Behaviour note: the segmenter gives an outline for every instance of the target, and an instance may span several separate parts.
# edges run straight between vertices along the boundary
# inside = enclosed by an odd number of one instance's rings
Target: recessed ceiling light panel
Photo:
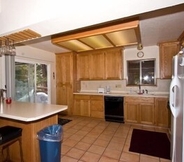
[[[71,41],[59,42],[58,45],[60,45],[66,48],[71,49],[78,52],[90,50],[91,50],[93,49],[88,46],[77,40],[69,40]]]
[[[136,34],[134,29],[131,29],[127,30],[119,31],[111,33],[107,33],[106,36],[117,46],[123,46],[129,44],[136,44],[137,42]]]
[[[94,48],[94,49],[109,48],[114,46],[102,35],[98,35],[89,37],[79,39],[86,44],[90,45],[89,46]]]

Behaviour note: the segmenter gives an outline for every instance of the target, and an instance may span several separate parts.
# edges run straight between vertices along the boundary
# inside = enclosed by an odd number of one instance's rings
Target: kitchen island
[[[66,105],[59,105],[45,104],[37,103],[17,102],[13,101],[11,104],[1,103],[0,108],[0,127],[8,125],[22,128],[22,141],[23,153],[24,161],[27,162],[39,162],[40,160],[39,146],[37,138],[37,132],[47,126],[58,123],[58,113],[67,109],[69,107]],[[18,147],[19,147],[17,142],[11,146],[10,147],[10,156],[13,161],[20,161],[20,155]]]

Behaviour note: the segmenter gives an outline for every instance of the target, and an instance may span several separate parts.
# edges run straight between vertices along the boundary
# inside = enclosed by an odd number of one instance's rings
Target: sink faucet
[[[144,93],[144,90],[141,90],[141,85],[139,83],[138,88],[139,86],[139,91],[137,92],[141,93]]]
[[[139,92],[141,92],[141,85],[139,83],[138,87],[139,85]]]

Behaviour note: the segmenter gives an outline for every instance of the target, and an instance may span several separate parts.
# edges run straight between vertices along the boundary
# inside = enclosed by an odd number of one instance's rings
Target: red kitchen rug
[[[130,146],[129,151],[147,155],[154,156],[166,159],[170,159],[170,142],[168,137],[166,133],[157,132],[149,131],[145,130],[133,129],[132,137],[131,138],[131,142]]]

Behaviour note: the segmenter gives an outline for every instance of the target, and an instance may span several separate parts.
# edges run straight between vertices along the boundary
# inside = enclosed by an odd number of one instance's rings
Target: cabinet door
[[[96,52],[91,52],[90,55],[91,56],[90,59],[90,79],[94,80],[97,79],[104,79],[104,72],[105,74],[104,65],[104,52],[102,51],[94,51]]]
[[[118,48],[119,49],[114,49],[106,50],[105,53],[105,78],[108,79],[122,79],[122,62],[123,64],[122,57],[122,50]]]
[[[89,118],[90,114],[90,99],[82,99],[80,102],[81,116],[88,116]]]
[[[157,126],[166,127],[170,127],[171,118],[171,114],[169,109],[167,108],[168,100],[167,98],[155,98],[155,118],[156,124]]]
[[[67,83],[72,83],[73,67],[72,54],[70,53],[64,53],[62,54],[57,54],[56,57],[56,82],[60,82],[64,84]]]
[[[139,119],[141,124],[145,124],[154,125],[154,104],[144,103],[140,103],[140,112],[139,116],[140,114]]]
[[[130,103],[125,103],[125,107],[124,111],[125,115],[125,122],[138,123],[139,121],[138,117],[139,111],[139,104],[137,103],[132,103],[134,102]]]
[[[74,95],[74,101],[73,112],[72,110],[73,114],[73,115],[88,116],[90,116],[90,96],[86,95]]]
[[[178,53],[180,48],[179,43],[180,42],[169,42],[167,43],[160,43],[160,74],[162,79],[170,79],[172,75],[172,60],[173,56],[177,54]]]
[[[73,104],[72,102],[73,100],[73,53],[69,53],[71,52],[68,53],[56,54],[56,103],[62,105],[68,105],[68,109],[65,111],[61,112],[61,114],[70,114],[71,112],[71,108]]]
[[[90,78],[89,66],[90,64],[90,56],[87,52],[87,54],[77,54],[77,80],[82,80],[82,79],[86,80],[85,79],[89,80]]]
[[[104,118],[104,105],[103,96],[91,96],[90,101],[90,116],[93,117],[100,118]]]
[[[81,100],[76,98],[75,97],[74,95],[74,103],[72,113],[74,115],[81,115],[81,107],[80,109],[81,105],[80,107],[81,103]]]
[[[70,84],[57,84],[56,93],[57,94],[56,97],[56,103],[60,105],[67,105],[68,107],[68,108],[65,112],[64,110],[64,114],[71,114],[71,108],[73,104],[72,102],[73,100],[73,94],[72,85]]]

